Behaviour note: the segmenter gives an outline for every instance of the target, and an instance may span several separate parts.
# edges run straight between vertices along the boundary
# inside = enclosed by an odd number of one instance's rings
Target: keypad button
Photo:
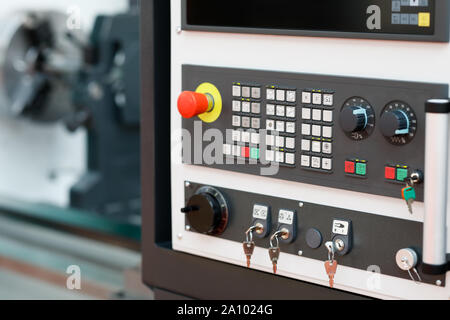
[[[260,114],[261,112],[261,104],[259,103],[252,103],[251,105],[251,109],[253,114]]]
[[[296,116],[296,108],[294,107],[286,107],[286,116],[289,118],[295,118]]]
[[[236,145],[234,145],[232,149],[232,155],[237,157],[241,156],[241,147]]]
[[[404,181],[408,176],[408,169],[401,168],[397,168],[396,175],[396,179],[399,181]]]
[[[323,97],[323,105],[328,106],[333,106],[333,95],[331,94],[324,94]]]
[[[329,110],[324,110],[323,113],[323,121],[326,122],[332,122],[333,120],[333,111]]]
[[[321,151],[321,142],[317,141],[312,141],[312,151],[318,153],[322,152]]]
[[[232,103],[232,111],[235,112],[240,112],[241,110],[241,102],[239,101],[234,100]]]
[[[266,145],[271,146],[269,147],[273,147],[275,144],[275,136],[269,135],[267,135],[266,138]]]
[[[250,158],[252,159],[259,160],[260,156],[260,150],[257,148],[251,148],[250,153]]]
[[[319,157],[311,157],[311,166],[312,168],[316,168],[320,169],[321,167],[321,158]]]
[[[246,128],[250,128],[251,124],[251,121],[249,117],[242,117],[241,122],[242,120],[242,127]]]
[[[266,107],[266,114],[271,116],[275,115],[275,105],[271,104],[267,104]]]
[[[295,138],[291,138],[289,137],[285,139],[286,148],[291,149],[295,149]]]
[[[322,130],[321,126],[317,125],[312,125],[312,135],[318,137],[322,136],[321,135],[321,128]]]
[[[312,98],[311,92],[302,92],[302,103],[305,104],[311,104]]]
[[[322,94],[320,93],[313,93],[312,97],[312,101],[314,105],[321,105],[322,103]]]
[[[241,156],[247,158],[251,157],[250,156],[250,148],[248,147],[241,147]]]
[[[275,146],[280,148],[284,148],[285,142],[285,138],[280,136],[276,136],[275,142]]]
[[[296,131],[296,123],[294,122],[287,122],[286,125],[286,132],[289,133],[294,134]]]
[[[294,165],[295,163],[295,154],[291,153],[286,153],[285,156],[285,163],[287,164]]]
[[[274,146],[275,144],[275,136],[271,135],[267,135],[266,138],[266,145],[269,146]]]
[[[267,100],[273,100],[271,101],[275,100],[275,89],[267,89],[266,92],[266,96]]]
[[[266,130],[275,130],[275,121],[273,120],[266,120]]]
[[[311,125],[309,124],[302,124],[302,135],[306,135],[307,136],[311,135]]]
[[[224,144],[223,147],[223,154],[226,155],[231,155],[232,153],[232,146],[228,144]]]
[[[323,137],[327,138],[331,138],[333,137],[332,128],[333,127],[325,126],[323,128]]]
[[[241,117],[239,116],[233,116],[232,119],[232,125],[236,127],[240,127],[241,125]]]
[[[232,93],[234,97],[240,97],[241,95],[241,87],[236,85],[235,84],[232,88]]]
[[[272,150],[266,150],[266,161],[275,161],[275,152]]]
[[[385,178],[391,180],[395,180],[396,176],[396,169],[393,167],[385,167]]]
[[[365,176],[367,173],[367,164],[365,163],[357,163],[356,165],[356,169],[355,171],[357,175]]]
[[[246,98],[250,98],[251,94],[250,87],[242,87],[242,97]]]
[[[301,147],[302,151],[310,151],[311,149],[311,140],[303,139],[302,138]]]
[[[279,90],[281,89],[277,90],[276,91],[276,100],[279,101],[285,101],[285,90]]]
[[[260,142],[260,134],[256,133],[251,133],[251,143],[254,144],[259,144]]]
[[[286,116],[285,115],[285,106],[279,105],[277,105],[276,110],[276,115],[282,117]]]
[[[302,108],[302,119],[306,120],[310,120],[311,118],[311,109],[309,108]]]
[[[286,101],[294,103],[295,101],[296,103],[296,91],[288,90],[286,93]]]
[[[277,121],[276,124],[276,131],[280,132],[284,132],[285,130],[285,122],[283,121]]]
[[[251,94],[252,98],[256,99],[260,99],[261,97],[261,89],[258,87],[253,87],[251,90]]]
[[[351,161],[345,161],[345,173],[352,174],[356,173],[355,172],[355,162]]]
[[[251,128],[252,127],[254,129],[260,129],[260,119],[258,118],[252,118]]]
[[[284,163],[284,153],[282,152],[277,151],[276,153],[275,151],[275,161],[279,163]]]
[[[311,157],[306,155],[302,155],[301,158],[301,166],[304,167],[310,167]]]
[[[332,154],[332,143],[327,142],[323,142],[322,145],[322,152],[325,154]]]
[[[330,171],[331,169],[332,171],[332,159],[327,158],[323,158],[322,161],[322,169]]]
[[[322,110],[318,109],[314,109],[312,115],[312,119],[315,121],[321,121],[322,119]]]
[[[242,131],[241,137],[241,141],[245,143],[249,143],[250,141],[250,132],[248,132],[244,131],[243,133]]]
[[[242,112],[246,113],[250,113],[250,110],[251,106],[250,102],[242,102]]]
[[[234,141],[239,142],[241,138],[241,131],[233,130],[232,133],[232,141]]]

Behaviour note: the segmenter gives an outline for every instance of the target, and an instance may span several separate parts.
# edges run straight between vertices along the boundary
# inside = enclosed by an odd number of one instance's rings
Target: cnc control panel
[[[184,65],[183,70],[183,90],[206,95],[216,104],[212,111],[194,118],[183,119],[183,126],[189,133],[190,139],[185,139],[183,159],[185,163],[329,187],[400,198],[402,188],[413,173],[423,175],[424,165],[425,117],[424,107],[427,99],[448,96],[448,86],[443,84],[414,83],[342,77],[218,68]],[[417,200],[423,201],[423,185],[416,184]],[[180,96],[179,105],[180,112],[191,106],[182,99],[189,98]],[[200,158],[194,151],[194,144],[202,146]]]
[[[328,299],[334,294],[353,294],[385,299],[448,299],[450,295],[448,255],[449,182],[450,118],[448,47],[450,0],[400,1],[395,0],[235,1],[170,0],[170,73],[165,70],[163,79],[170,74],[170,108],[159,78],[153,95],[144,90],[144,160],[144,170],[144,192],[153,196],[143,197],[149,212],[143,227],[151,225],[151,233],[144,232],[144,254],[159,261],[158,269],[147,268],[155,284],[163,275],[171,290],[202,298],[253,297],[255,292],[269,298],[298,298],[290,289],[310,295],[310,288],[319,288]],[[168,58],[165,54],[156,59],[144,59],[145,70],[160,70],[152,65]],[[160,135],[153,140],[148,125]],[[165,212],[170,199],[170,216]],[[177,265],[176,272],[166,265]]]
[[[182,65],[182,91],[176,104],[182,117],[182,157],[183,173],[177,171],[177,183],[184,186],[184,206],[172,216],[176,230],[184,229],[185,235],[175,240],[174,249],[237,264],[278,274],[319,283],[327,279],[330,287],[338,286],[376,295],[378,289],[368,282],[373,280],[372,272],[397,279],[389,283],[389,294],[417,298],[417,289],[406,295],[403,289],[421,282],[432,295],[436,293],[431,289],[446,285],[445,272],[430,273],[420,271],[422,258],[422,223],[410,220],[414,201],[424,201],[426,178],[425,150],[427,110],[434,108],[439,111],[448,102],[437,99],[448,96],[448,85],[319,75]],[[348,201],[359,201],[362,211],[311,202],[307,199],[320,189],[283,196],[289,188],[296,191],[298,183],[326,187],[339,192],[343,190],[356,191]],[[375,214],[373,206],[363,200],[365,194],[406,200],[406,204],[396,217]],[[229,171],[232,188],[221,186],[224,181],[214,179],[218,171]],[[427,135],[428,141],[440,141],[443,137]],[[214,171],[198,171],[199,166]],[[394,283],[403,283],[399,288]]]

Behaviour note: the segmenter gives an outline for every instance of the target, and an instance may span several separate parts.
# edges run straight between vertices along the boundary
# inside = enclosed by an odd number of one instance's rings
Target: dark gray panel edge
[[[270,35],[303,36],[312,37],[323,37],[346,38],[380,40],[393,40],[408,41],[431,42],[449,42],[450,38],[450,0],[442,0],[436,1],[436,11],[435,15],[438,22],[435,26],[435,33],[433,36],[416,35],[389,34],[379,33],[363,33],[341,32],[310,31],[306,30],[289,30],[269,29],[247,28],[216,27],[200,26],[194,26],[187,24],[186,3],[187,0],[182,0],[182,30],[191,31],[205,31],[212,32],[235,33]]]

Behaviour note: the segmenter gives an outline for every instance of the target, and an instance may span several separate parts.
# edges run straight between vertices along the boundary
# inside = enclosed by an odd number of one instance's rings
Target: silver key
[[[243,244],[244,253],[246,256],[247,261],[247,265],[248,269],[250,267],[251,257],[254,251],[255,247],[255,243],[252,241],[244,241]]]
[[[271,262],[272,260],[273,268],[273,273],[276,274],[277,272],[277,263],[279,258],[280,252],[280,248],[278,247],[270,247],[269,250],[269,255]]]
[[[413,205],[414,201],[413,199],[409,199],[405,202],[407,202],[408,209],[411,215],[412,213],[413,215],[412,203]]]

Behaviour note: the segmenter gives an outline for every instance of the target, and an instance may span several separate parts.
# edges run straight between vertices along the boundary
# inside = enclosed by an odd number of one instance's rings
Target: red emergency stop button
[[[207,112],[211,110],[213,105],[212,100],[205,94],[189,91],[185,91],[180,94],[178,100],[178,104],[177,102],[179,112],[183,118],[192,118],[196,116]]]

